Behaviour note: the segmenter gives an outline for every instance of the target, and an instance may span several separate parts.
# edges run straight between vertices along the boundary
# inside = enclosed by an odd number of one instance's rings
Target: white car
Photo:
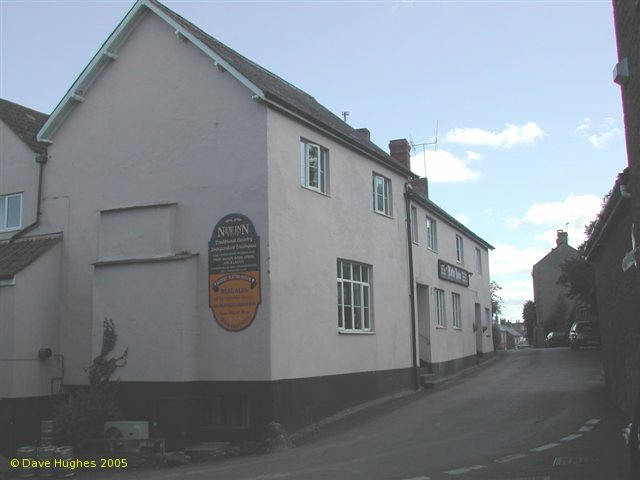
[[[530,348],[530,346],[527,340],[525,339],[523,339],[516,345],[516,349],[521,349]]]

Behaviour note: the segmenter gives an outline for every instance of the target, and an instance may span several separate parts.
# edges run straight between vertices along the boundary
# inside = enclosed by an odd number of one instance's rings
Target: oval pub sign
[[[222,218],[214,227],[209,244],[209,303],[215,319],[225,329],[231,331],[240,331],[249,327],[255,318],[261,299],[259,237],[251,220],[242,214],[229,214]]]

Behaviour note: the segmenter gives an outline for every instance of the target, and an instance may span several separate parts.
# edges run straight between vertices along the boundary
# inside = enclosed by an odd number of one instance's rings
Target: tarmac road
[[[277,453],[174,468],[80,473],[78,478],[184,480],[214,479],[219,480],[336,479],[397,480],[484,479],[507,480],[629,480],[629,468],[621,431],[626,422],[606,397],[601,362],[601,352],[596,350],[571,351],[567,348],[533,349],[508,352],[486,366],[459,377],[434,390],[415,394],[354,415],[326,429],[317,437],[303,445]]]

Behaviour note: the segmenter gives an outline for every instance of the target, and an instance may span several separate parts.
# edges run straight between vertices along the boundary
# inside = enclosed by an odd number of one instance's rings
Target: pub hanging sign
[[[469,273],[465,270],[441,260],[438,260],[438,274],[439,278],[468,287],[469,285]]]
[[[254,226],[249,218],[241,214],[229,214],[222,218],[214,227],[209,243],[208,255],[209,265],[209,303],[215,319],[227,331],[240,331],[249,327],[255,318],[261,299],[260,266],[260,242]]]

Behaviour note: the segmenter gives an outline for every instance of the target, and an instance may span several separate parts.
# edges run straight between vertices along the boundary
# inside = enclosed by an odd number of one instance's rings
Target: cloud
[[[592,126],[592,122],[590,118],[586,117],[581,122],[574,132],[575,133],[577,134],[586,133],[590,130]]]
[[[411,157],[411,166],[412,171],[422,177],[425,177],[425,161],[426,163],[426,175],[430,182],[441,183],[456,183],[476,181],[481,177],[480,172],[472,170],[469,166],[469,161],[461,158],[445,150],[440,149],[436,151],[427,150],[424,152],[420,152]]]
[[[508,148],[519,145],[533,145],[535,141],[542,139],[545,135],[542,129],[534,121],[521,126],[507,124],[502,132],[494,132],[483,130],[479,128],[457,128],[448,132],[445,137],[445,141],[467,145],[486,146],[502,148]]]
[[[588,117],[583,119],[574,131],[574,134],[579,134],[586,138],[593,147],[599,149],[604,149],[614,139],[622,137],[622,131],[614,125],[617,123],[613,117],[607,117],[603,120],[599,129],[594,129],[592,120]]]
[[[536,263],[550,251],[549,249],[539,248],[525,248],[523,249],[513,245],[503,244],[497,244],[494,251],[490,255],[490,269],[491,275],[512,275],[525,273],[530,274],[533,266]]]
[[[468,226],[469,220],[470,220],[468,216],[463,213],[458,213],[460,214],[455,215],[455,219],[459,221],[461,223],[466,226]]]
[[[484,157],[480,154],[476,152],[470,151],[466,151],[467,160],[472,161],[478,161],[483,159]]]

